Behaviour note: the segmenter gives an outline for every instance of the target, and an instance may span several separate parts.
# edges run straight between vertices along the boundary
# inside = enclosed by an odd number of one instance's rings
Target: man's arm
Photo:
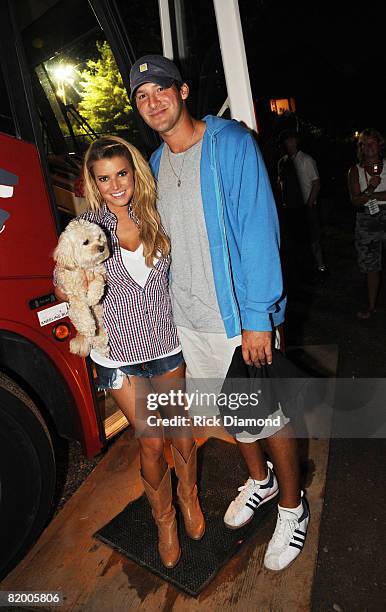
[[[283,163],[283,158],[281,158],[278,163],[277,168],[277,179],[275,193],[281,206],[285,206],[284,197],[284,181],[282,173]]]
[[[245,290],[245,305],[241,313],[242,325],[242,344],[243,358],[248,365],[254,364],[258,367],[263,364],[272,362],[272,313],[279,311],[278,303],[283,295],[283,288],[279,246],[279,229],[276,208],[266,169],[259,150],[250,136],[244,138],[239,147],[234,172],[238,173],[233,197],[237,198],[239,233],[239,245],[242,271]]]
[[[310,207],[316,206],[317,202],[317,198],[320,192],[321,184],[318,170],[316,162],[312,157],[306,154],[303,154],[303,171],[305,175],[307,180],[311,185],[311,190],[305,204]]]
[[[319,178],[313,180],[312,185],[311,191],[306,204],[310,207],[312,207],[316,205],[318,195],[320,191],[320,186],[321,186]]]

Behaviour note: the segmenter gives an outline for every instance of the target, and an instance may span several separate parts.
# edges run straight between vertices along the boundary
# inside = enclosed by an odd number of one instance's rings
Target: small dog
[[[93,347],[102,355],[107,357],[109,353],[107,334],[103,326],[103,308],[100,302],[105,290],[106,272],[102,262],[109,258],[109,250],[106,237],[102,229],[96,224],[83,219],[77,219],[70,222],[59,238],[58,244],[54,252],[53,257],[56,262],[55,275],[57,286],[66,294],[69,304],[69,316],[78,333],[70,342],[70,351],[83,357],[88,355]]]

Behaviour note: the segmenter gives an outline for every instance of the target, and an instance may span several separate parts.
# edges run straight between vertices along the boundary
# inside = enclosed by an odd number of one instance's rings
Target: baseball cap
[[[166,88],[171,86],[174,81],[182,82],[183,80],[177,66],[169,59],[160,55],[145,55],[138,59],[132,67],[130,73],[130,97],[133,98],[136,89],[142,84],[151,82],[156,83]]]

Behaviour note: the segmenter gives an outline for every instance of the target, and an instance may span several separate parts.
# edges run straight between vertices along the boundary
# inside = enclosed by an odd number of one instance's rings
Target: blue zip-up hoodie
[[[286,299],[283,294],[282,272],[279,251],[279,229],[276,208],[265,166],[260,152],[251,134],[236,121],[231,121],[212,116],[205,116],[206,128],[203,139],[200,169],[201,191],[217,299],[227,335],[233,337],[240,334],[242,330],[268,331],[283,322]],[[152,155],[150,163],[154,176],[158,176],[160,161],[164,143]]]

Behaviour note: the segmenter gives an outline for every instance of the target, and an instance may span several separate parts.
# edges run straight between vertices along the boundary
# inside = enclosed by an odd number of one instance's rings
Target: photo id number
[[[59,606],[63,604],[63,597],[61,592],[47,591],[48,592],[26,591],[0,591],[0,607],[8,606],[8,607],[24,605],[23,606],[31,605],[36,606],[45,606],[48,604],[51,606]]]

